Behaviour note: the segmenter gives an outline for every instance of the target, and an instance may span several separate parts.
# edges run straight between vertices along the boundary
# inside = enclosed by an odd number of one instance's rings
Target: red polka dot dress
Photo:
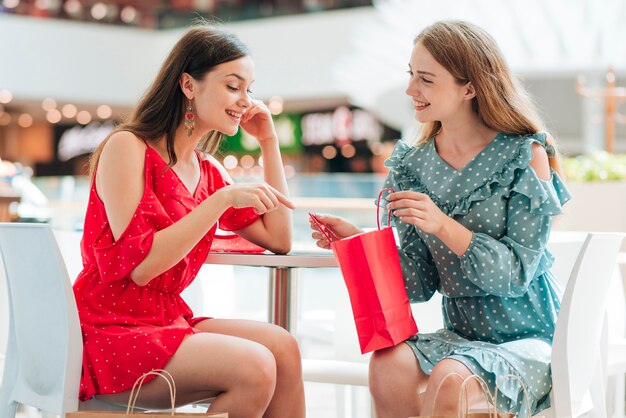
[[[73,286],[80,318],[84,343],[83,364],[80,392],[80,400],[87,400],[97,394],[111,394],[129,390],[138,377],[150,370],[164,367],[186,336],[198,332],[193,325],[208,318],[194,316],[180,294],[195,278],[210,249],[216,227],[214,226],[181,261],[142,287],[135,284],[129,277],[130,273],[147,255],[151,247],[155,233],[175,223],[218,189],[228,185],[217,168],[208,160],[201,161],[201,175],[197,188],[192,194],[152,147],[148,147],[145,156],[145,186],[143,195],[129,224],[118,240],[114,240],[103,203],[97,194],[94,181],[91,188],[81,247],[84,268]],[[239,209],[230,208],[219,218],[220,229],[237,230],[254,222],[258,217],[251,208]]]

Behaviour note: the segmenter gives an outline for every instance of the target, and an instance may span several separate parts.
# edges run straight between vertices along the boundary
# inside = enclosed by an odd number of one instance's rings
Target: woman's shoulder
[[[510,133],[500,132],[497,136],[501,139],[500,143],[506,145],[510,145],[515,149],[526,148],[530,149],[532,144],[537,144],[547,148],[547,142],[548,135],[546,132],[542,132],[523,134]]]
[[[131,132],[122,130],[114,133],[107,139],[102,149],[102,157],[109,154],[118,158],[121,156],[131,159],[134,157],[139,157],[143,158],[148,147],[145,141],[141,139]]]
[[[403,140],[398,140],[396,143],[392,153],[385,162],[385,167],[392,169],[397,169],[402,168],[407,160],[414,158],[421,158],[420,156],[427,152],[429,148],[429,144],[433,141],[430,139],[413,143],[408,143]]]

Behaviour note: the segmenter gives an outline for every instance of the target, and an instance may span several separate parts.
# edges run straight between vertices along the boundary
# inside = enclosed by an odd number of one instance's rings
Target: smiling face
[[[245,56],[240,58],[217,65],[200,80],[193,80],[193,101],[195,116],[195,126],[200,132],[217,131],[230,135],[236,135],[242,115],[250,108],[250,86],[254,80],[254,63],[251,57]]]
[[[446,68],[439,64],[422,44],[418,42],[413,49],[409,64],[409,71],[410,79],[405,93],[412,98],[416,119],[422,123],[437,121],[444,121],[457,115],[459,111],[471,110],[470,100],[474,97],[471,83],[460,84]]]

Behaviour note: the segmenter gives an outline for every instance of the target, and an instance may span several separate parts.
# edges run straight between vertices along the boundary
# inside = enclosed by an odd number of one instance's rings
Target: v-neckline
[[[196,149],[194,152],[198,161],[200,173],[198,181],[193,191],[193,193],[182,180],[174,169],[171,167],[167,168],[172,174],[175,178],[178,183],[182,186],[189,196],[195,200],[199,191],[201,183],[202,183],[204,174],[202,168],[202,161],[199,153]],[[168,165],[167,163],[158,151],[151,146],[147,145],[149,149],[150,149],[156,154],[163,164],[167,167]]]
[[[462,173],[465,169],[469,167],[492,146],[499,137],[500,133],[498,132],[494,138],[488,143],[471,159],[461,167],[457,169],[450,165],[446,160],[442,158],[437,149],[435,138],[434,135],[431,139],[432,150],[440,163],[457,174]]]

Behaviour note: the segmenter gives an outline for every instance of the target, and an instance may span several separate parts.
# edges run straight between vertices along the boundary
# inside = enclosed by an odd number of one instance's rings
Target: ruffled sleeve
[[[544,272],[551,266],[552,261],[545,250],[551,227],[551,217],[562,213],[562,205],[569,200],[571,196],[559,178],[556,172],[552,171],[550,180],[541,180],[530,165],[532,154],[532,142],[538,142],[545,146],[545,137],[539,134],[528,138],[521,144],[520,153],[524,158],[525,164],[514,171],[514,178],[511,182],[507,205],[506,235],[498,239],[483,233],[473,233],[471,242],[467,250],[460,258],[461,266],[467,279],[488,293],[498,296],[509,297],[519,296],[525,293],[531,280]]]
[[[562,214],[562,205],[571,199],[571,195],[557,173],[551,169],[551,178],[547,180],[540,179],[530,165],[532,157],[532,143],[536,142],[545,147],[551,147],[546,142],[546,136],[543,132],[535,135],[527,137],[521,147],[520,152],[523,157],[521,160],[525,165],[516,171],[516,178],[513,184],[512,190],[513,194],[520,194],[526,197],[530,202],[530,212],[534,214],[540,214],[552,216]]]
[[[109,227],[105,228],[102,234],[93,244],[94,255],[101,279],[103,283],[119,280],[128,277],[135,267],[143,261],[151,248],[155,232],[167,225],[157,225],[167,218],[157,214],[163,210],[161,204],[151,190],[147,188],[129,224],[119,238],[115,241]]]
[[[428,248],[417,232],[414,226],[403,222],[394,222],[395,217],[392,217],[392,221],[397,231],[400,243],[398,250],[406,289],[408,297],[411,303],[428,301],[433,295],[437,289],[439,284],[439,277],[436,266]],[[396,190],[400,190],[395,173],[393,171],[388,175],[384,186]],[[386,221],[388,214],[386,210],[384,215]],[[384,206],[384,201],[380,203]]]

